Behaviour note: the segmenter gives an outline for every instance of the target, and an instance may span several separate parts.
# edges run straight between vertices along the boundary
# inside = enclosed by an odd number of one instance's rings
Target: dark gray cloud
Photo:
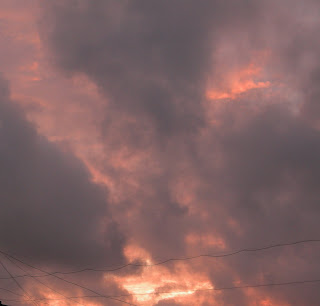
[[[227,4],[221,1],[199,1],[195,7],[194,1],[178,1],[173,3],[168,1],[154,2],[145,1],[133,2],[103,1],[90,2],[73,1],[69,3],[45,3],[45,17],[42,24],[42,38],[50,48],[54,63],[66,73],[71,74],[84,73],[96,83],[108,101],[105,112],[105,123],[100,127],[102,138],[106,151],[118,152],[124,149],[128,151],[128,155],[138,155],[146,151],[151,155],[152,162],[138,173],[114,173],[111,164],[108,168],[108,156],[104,165],[106,172],[120,178],[131,176],[146,190],[135,191],[134,198],[128,202],[131,207],[131,201],[144,203],[136,218],[147,220],[143,222],[136,220],[136,229],[144,236],[151,236],[148,240],[155,248],[154,252],[161,256],[165,249],[156,241],[171,242],[170,247],[178,250],[185,232],[183,227],[172,236],[170,228],[186,215],[186,208],[181,208],[171,196],[169,183],[176,170],[170,171],[180,161],[193,163],[194,139],[201,128],[205,127],[203,103],[206,87],[206,82],[212,71],[213,55],[219,41],[221,28],[228,34],[239,27],[248,28],[247,19],[256,20],[259,12],[254,2],[249,1],[244,4],[237,1]],[[162,170],[160,176],[154,168],[159,165]],[[124,186],[123,191],[130,194],[130,186]],[[245,54],[244,47],[238,53]],[[168,226],[162,226],[164,221]]]
[[[56,264],[77,266],[82,265],[102,264],[108,257],[108,262],[119,263],[123,260],[122,249],[124,242],[124,237],[119,231],[108,210],[107,193],[105,189],[92,183],[89,173],[81,162],[69,152],[63,152],[55,145],[38,134],[33,126],[27,121],[14,103],[10,100],[7,85],[1,79],[0,116],[1,127],[0,136],[1,190],[0,194],[1,210],[0,224],[1,230],[1,249],[36,262],[46,264]]]
[[[320,207],[318,202],[319,196],[318,176],[320,172],[318,159],[320,134],[318,130],[306,124],[304,120],[296,117],[287,109],[280,107],[268,107],[259,114],[241,124],[226,126],[214,136],[210,151],[217,156],[223,156],[218,166],[210,164],[208,160],[203,160],[202,171],[203,188],[199,190],[200,203],[205,204],[205,210],[210,211],[212,225],[206,225],[212,227],[223,236],[228,245],[234,249],[240,249],[250,245],[259,246],[273,243],[277,241],[289,241],[317,237],[319,230],[318,217]],[[236,258],[224,261],[225,269],[212,268],[212,280],[218,286],[226,286],[239,278],[245,283],[281,281],[296,279],[316,279],[320,268],[313,258],[320,250],[316,244],[313,248],[309,246],[274,251],[256,255],[242,255]],[[284,291],[275,289],[271,294],[293,305],[300,305],[308,297],[304,291],[308,292],[310,300],[316,301],[320,298],[315,290],[311,295],[312,289],[306,289],[293,293],[288,288]],[[240,300],[239,294],[226,293],[222,296],[228,301],[230,297]],[[240,305],[246,305],[249,301],[245,299]],[[227,222],[232,218],[237,225]]]
[[[42,34],[52,49],[56,63],[69,73],[84,73],[90,77],[107,97],[113,109],[137,120],[151,122],[151,126],[158,131],[158,136],[185,132],[190,133],[203,125],[203,110],[200,102],[203,98],[207,78],[210,70],[216,35],[216,27],[226,26],[226,30],[238,27],[248,18],[255,18],[256,9],[253,2],[248,2],[244,5],[234,1],[229,6],[220,1],[205,1],[198,1],[196,7],[193,1],[152,1],[124,2],[112,1],[80,2],[45,4],[50,7],[45,17],[44,29],[49,29]],[[111,121],[113,116],[109,116],[105,121]]]
[[[318,118],[319,45],[315,39],[320,24],[313,15],[318,3],[309,0],[303,5],[295,1],[228,1],[139,1],[135,2],[103,1],[88,2],[71,1],[66,3],[45,4],[46,20],[43,24],[42,38],[49,46],[53,61],[64,73],[72,74],[83,73],[96,83],[106,99],[105,122],[100,128],[106,152],[121,152],[125,149],[129,157],[146,158],[138,168],[126,170],[114,167],[107,155],[100,169],[114,178],[123,194],[123,199],[112,209],[122,229],[156,258],[187,255],[188,249],[185,240],[188,233],[212,233],[223,238],[228,248],[234,249],[307,238],[317,238],[319,209],[319,132],[316,125]],[[319,255],[319,247],[308,247],[276,250],[260,255],[242,255],[235,258],[203,265],[214,285],[227,287],[240,280],[245,283],[257,283],[317,278],[320,268],[315,258]],[[287,95],[270,91],[266,94],[253,91],[217,108],[219,125],[209,125],[205,118],[204,96],[209,76],[218,84],[222,83],[229,66],[233,68],[248,64],[255,51],[267,50],[271,54],[266,71],[272,82],[284,84],[299,94],[300,113],[293,113],[293,103]],[[320,297],[313,285],[298,288],[260,289],[256,296],[251,296],[244,291],[222,293],[217,297],[221,305],[247,305],[260,297],[270,297],[281,303],[317,305]],[[183,176],[195,183],[193,209],[180,202],[175,193],[175,184]],[[206,213],[207,219],[196,213],[195,209]],[[218,251],[213,247],[204,251]],[[130,211],[130,219],[124,212]]]

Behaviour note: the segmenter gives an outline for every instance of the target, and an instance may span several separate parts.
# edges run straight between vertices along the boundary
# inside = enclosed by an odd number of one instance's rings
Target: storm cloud
[[[123,260],[122,251],[124,239],[108,211],[107,194],[106,189],[93,183],[88,172],[81,161],[69,152],[63,152],[55,145],[38,134],[34,126],[26,120],[16,104],[10,100],[8,84],[1,78],[1,127],[0,132],[1,144],[0,148],[1,162],[1,246],[2,250],[17,254],[40,264],[83,265],[102,262],[107,258],[114,263],[119,263]]]
[[[131,218],[125,221],[115,207],[118,220],[137,242],[157,258],[191,254],[186,238],[194,232],[199,236],[211,233],[222,240],[230,248],[317,237],[319,208],[319,132],[314,123],[317,116],[317,64],[311,65],[308,60],[317,62],[319,58],[318,45],[314,38],[319,25],[311,15],[315,2],[310,1],[304,6],[295,1],[292,9],[287,11],[288,1],[233,1],[229,2],[215,1],[155,1],[121,2],[115,1],[81,2],[75,1],[71,3],[50,4],[46,6],[47,20],[44,38],[50,47],[53,62],[66,74],[84,73],[95,83],[106,100],[105,121],[100,127],[106,151],[121,152],[125,150],[129,156],[143,156],[145,163],[139,164],[138,169],[120,170],[105,160],[101,168],[105,172],[114,171],[114,177],[119,179],[122,192],[130,191],[131,199],[124,197],[120,208],[131,211]],[[213,285],[227,286],[235,282],[250,283],[272,280],[315,278],[320,266],[311,259],[320,249],[315,247],[312,254],[307,247],[293,252],[279,251],[260,257],[244,256],[218,264],[214,263],[208,273]],[[206,115],[206,90],[209,79],[213,85],[223,87],[226,75],[250,63],[251,58],[263,51],[270,53],[264,75],[277,85],[282,81],[300,97],[294,101],[281,89],[252,90],[224,104],[214,101],[213,115],[218,124],[209,124]],[[314,305],[320,298],[313,288],[261,291],[255,297],[244,292],[220,294],[217,300],[219,304],[247,305],[265,294],[272,300],[298,305],[307,300]],[[177,187],[179,183],[183,184],[183,194],[193,200],[188,204],[179,197]],[[292,271],[283,262],[295,263],[299,259],[302,263]],[[206,247],[203,251],[217,251],[216,247]],[[137,184],[132,188],[131,180]]]
[[[71,80],[83,77],[98,90],[100,105],[89,99],[91,122],[70,121],[80,132],[65,139],[69,143],[67,151],[39,134],[10,100],[3,84],[0,138],[3,189],[0,194],[4,200],[1,246],[38,262],[59,266],[72,265],[85,266],[91,264],[109,266],[136,259],[146,262],[198,255],[299,240],[319,238],[320,189],[319,72],[320,44],[316,38],[320,29],[318,1],[188,1],[112,1],[74,1],[40,2],[41,12],[38,24],[43,52],[53,75]],[[314,284],[253,289],[189,293],[197,289],[318,279],[320,272],[319,258],[320,246],[316,244],[304,244],[215,260],[206,258],[185,262],[172,262],[165,266],[128,270],[86,278],[87,282],[104,290],[103,276],[110,281],[108,288],[136,293],[159,291],[183,291],[184,295],[145,297],[133,296],[132,301],[144,305],[317,305],[320,300],[318,287]],[[83,144],[87,150],[80,150],[69,140],[81,133],[91,135],[92,142]],[[93,173],[103,182],[103,186],[93,183]],[[95,129],[96,134],[87,133],[87,128]],[[46,227],[46,234],[38,229]],[[82,276],[74,276],[77,282]]]

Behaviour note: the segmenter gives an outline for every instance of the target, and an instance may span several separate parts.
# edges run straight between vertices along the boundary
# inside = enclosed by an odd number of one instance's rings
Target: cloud
[[[154,258],[184,256],[200,252],[217,252],[224,248],[240,248],[315,237],[318,232],[319,131],[317,127],[318,113],[318,68],[319,48],[314,38],[320,23],[314,18],[316,2],[310,0],[303,6],[295,1],[230,1],[182,1],[138,2],[100,1],[90,2],[70,1],[63,3],[44,3],[45,19],[42,24],[42,38],[51,55],[52,63],[64,73],[70,75],[84,74],[96,84],[105,100],[104,121],[99,127],[105,154],[97,167],[102,174],[110,176],[120,195],[111,208],[114,217],[133,242],[142,247]],[[218,287],[241,283],[257,283],[317,278],[319,267],[314,256],[319,253],[319,247],[306,247],[276,250],[257,255],[243,255],[217,262],[190,263],[190,269],[204,274]],[[218,304],[245,305],[267,301],[300,305],[306,300],[316,305],[320,298],[313,286],[305,286],[298,291],[294,287],[251,292],[243,290],[213,295]],[[220,101],[206,101],[207,84],[213,84],[223,91],[227,76],[250,65],[252,58],[263,52],[267,58],[261,65],[261,79],[248,80],[252,84],[268,81],[268,87],[242,89],[224,104]],[[196,250],[187,240],[191,233],[195,237],[209,237],[202,242],[195,240]],[[169,268],[173,274],[180,270],[173,264]],[[208,112],[214,115],[211,123],[207,118]]]
[[[34,126],[25,119],[23,114],[14,103],[10,100],[8,87],[5,81],[1,78],[0,117],[0,153],[1,169],[0,180],[1,214],[0,218],[1,236],[1,249],[41,264],[54,265],[68,265],[75,266],[82,265],[103,264],[107,258],[110,263],[119,263],[123,261],[122,249],[125,241],[124,237],[119,230],[108,209],[107,194],[106,189],[93,183],[87,170],[81,161],[68,152],[62,152],[55,144],[51,143],[37,133]]]
[[[202,187],[199,191],[200,203],[204,204],[203,209],[210,215],[208,227],[218,232],[227,245],[236,250],[248,246],[258,246],[271,244],[277,241],[289,241],[303,239],[307,237],[316,237],[319,230],[317,219],[319,212],[318,198],[319,192],[317,185],[319,173],[318,165],[319,141],[320,134],[318,130],[308,125],[303,119],[295,117],[288,109],[276,106],[264,108],[260,113],[240,124],[225,126],[213,135],[210,146],[205,148],[213,155],[219,157],[219,164],[210,164],[210,160],[202,160]],[[313,249],[309,246],[265,253],[254,256],[249,254],[226,260],[222,270],[213,265],[211,272],[213,283],[219,287],[235,282],[239,279],[244,283],[265,283],[278,280],[316,278],[320,267],[312,260],[313,254],[318,254],[320,248],[315,245]],[[276,292],[271,293],[292,305],[297,305],[307,298],[303,292],[285,294],[290,290]],[[311,295],[314,301],[320,298],[314,290]],[[223,294],[227,303],[230,294]],[[291,267],[298,261],[294,269]],[[245,300],[242,305],[249,303]]]
[[[93,80],[107,97],[112,109],[130,117],[149,122],[157,132],[158,136],[180,133],[190,133],[203,125],[203,109],[200,102],[203,98],[205,81],[210,71],[212,55],[216,42],[215,27],[228,24],[228,29],[237,27],[247,18],[254,18],[255,6],[252,2],[240,6],[237,1],[232,1],[233,9],[219,1],[199,1],[196,6],[192,1],[178,1],[174,3],[168,1],[152,2],[143,1],[136,3],[109,1],[85,2],[73,1],[72,3],[44,4],[47,7],[42,37],[52,49],[54,61],[68,73],[84,73]],[[107,120],[113,120],[111,115]]]

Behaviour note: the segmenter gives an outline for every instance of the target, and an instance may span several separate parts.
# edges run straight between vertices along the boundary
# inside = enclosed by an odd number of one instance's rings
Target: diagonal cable
[[[320,242],[320,239],[310,239],[306,240],[302,240],[293,242],[285,243],[279,243],[257,248],[246,248],[231,252],[227,253],[219,254],[203,254],[187,257],[171,258],[151,264],[137,263],[129,263],[118,267],[102,269],[90,268],[66,272],[57,271],[53,272],[47,272],[42,275],[33,275],[33,277],[37,277],[52,276],[56,274],[61,274],[66,275],[79,273],[87,271],[100,272],[114,272],[125,268],[130,266],[141,267],[150,267],[162,265],[174,261],[187,261],[200,258],[219,258],[230,257],[242,253],[258,252],[270,249],[283,247],[309,243]],[[10,255],[2,251],[0,252],[1,254]],[[20,275],[16,277],[24,277],[28,275]],[[1,279],[7,279],[5,278],[0,278]]]
[[[84,286],[80,285],[76,283],[65,279],[56,275],[51,275],[46,271],[40,268],[38,268],[23,261],[11,255],[1,251],[0,252],[1,253],[23,264],[32,268],[40,271],[43,273],[48,274],[45,276],[52,276],[62,281],[73,285],[91,292],[92,293],[96,295],[107,299],[111,299],[119,302],[134,306],[138,306],[137,305],[129,302],[124,301],[112,296],[109,296],[101,294],[91,289]]]
[[[30,300],[32,300],[31,296],[29,295],[16,279],[7,268],[1,260],[0,259],[0,264],[4,269],[10,276],[16,284],[24,293],[29,299]],[[35,305],[39,305],[35,302],[34,303]]]
[[[52,288],[41,281],[40,280],[29,273],[22,267],[19,265],[13,260],[9,257],[10,256],[5,255],[8,260],[14,265],[16,266],[24,272],[35,281],[39,283],[52,291],[62,296],[66,299],[71,299],[58,291]],[[77,304],[85,306],[85,305],[77,301],[75,301]]]

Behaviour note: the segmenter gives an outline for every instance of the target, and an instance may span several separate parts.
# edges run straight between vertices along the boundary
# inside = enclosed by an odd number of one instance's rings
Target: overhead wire
[[[32,275],[32,277],[39,277],[52,276],[58,274],[66,275],[71,274],[75,274],[84,272],[88,271],[97,272],[114,272],[125,268],[130,266],[139,267],[150,267],[162,265],[170,262],[177,261],[187,261],[196,259],[201,258],[220,258],[233,256],[241,253],[250,252],[257,252],[280,247],[290,246],[307,243],[320,242],[320,239],[309,239],[305,240],[301,240],[287,243],[281,243],[269,245],[257,248],[246,248],[231,252],[227,253],[219,254],[203,254],[192,256],[187,257],[171,258],[153,263],[149,264],[141,263],[135,263],[131,262],[127,264],[118,267],[112,268],[86,268],[78,270],[70,271],[61,271],[47,272],[41,275]],[[29,275],[19,275],[15,277],[26,277]],[[7,255],[10,255],[8,254],[0,250],[0,253]],[[7,279],[5,278],[0,278],[1,279]]]
[[[46,277],[50,276],[88,291],[89,291],[95,295],[92,296],[67,297],[61,294],[64,298],[60,300],[84,298],[93,297],[97,298],[97,297],[110,299],[130,305],[136,305],[129,302],[118,299],[120,297],[129,297],[142,295],[161,294],[168,294],[173,292],[160,292],[136,294],[110,295],[103,295],[91,289],[56,275],[57,274],[73,274],[86,271],[109,272],[120,270],[128,266],[140,266],[149,267],[162,265],[171,261],[185,261],[203,257],[212,258],[220,258],[233,256],[245,252],[256,252],[274,248],[297,245],[304,243],[320,242],[320,239],[310,239],[306,240],[300,240],[295,242],[274,244],[258,248],[245,248],[232,252],[221,254],[202,254],[189,257],[171,258],[151,264],[143,264],[131,263],[112,269],[98,269],[88,268],[80,270],[68,272],[49,272],[29,264],[5,252],[0,250],[0,253],[4,255],[10,262],[17,261],[25,265],[43,273],[42,275],[34,275],[27,273],[24,275],[13,276],[7,271],[12,279],[16,280],[16,278],[23,277],[31,277],[36,280],[39,277]],[[309,280],[280,283],[259,284],[255,285],[234,286],[228,287],[190,290],[193,292],[204,291],[218,291],[234,289],[256,288],[260,287],[279,286],[296,284],[313,283],[320,282],[320,278],[319,280]],[[7,278],[0,278],[1,279],[9,279]],[[37,302],[37,299],[32,300]],[[49,289],[53,290],[52,288],[48,287]],[[185,292],[183,291],[179,293]]]
[[[17,293],[10,290],[6,288],[0,288],[0,290],[8,292],[14,295],[23,297],[23,295]]]
[[[62,296],[66,299],[71,299],[58,291],[52,288],[46,284],[41,281],[37,278],[34,277],[29,273],[22,267],[15,262],[14,260],[10,259],[10,257],[6,255],[5,255],[7,259],[8,260],[14,265],[16,266],[24,272],[35,281],[40,284],[49,289],[53,292],[54,292]],[[85,305],[77,301],[75,301],[77,304],[85,306]]]
[[[76,283],[65,279],[56,275],[51,275],[46,271],[40,268],[36,267],[21,260],[13,256],[2,251],[0,251],[0,253],[1,253],[11,258],[12,259],[17,261],[25,265],[34,269],[42,272],[48,274],[45,276],[51,276],[62,281],[73,285],[91,292],[91,293],[95,293],[94,294],[104,298],[113,300],[126,304],[134,306],[138,306],[137,305],[129,302],[118,299],[114,297],[101,294],[89,288]],[[12,276],[13,278],[15,277],[13,276]]]
[[[125,294],[121,295],[109,296],[112,297],[123,297],[144,296],[150,295],[173,294],[171,293],[179,294],[184,293],[187,291],[192,294],[196,292],[215,291],[224,291],[242,289],[258,288],[265,287],[275,287],[280,286],[297,285],[317,283],[320,283],[320,279],[315,279],[311,280],[294,281],[284,282],[280,282],[260,284],[244,285],[224,287],[196,289],[192,290],[192,289],[181,291],[160,291],[145,293]],[[101,298],[104,296],[96,295],[83,295],[85,296],[70,297],[71,299],[86,298]],[[66,300],[61,298],[54,299],[56,298],[40,298],[33,301],[53,301]],[[23,300],[11,299],[2,299],[9,302],[19,302]]]
[[[240,289],[256,288],[263,287],[281,286],[294,285],[312,283],[320,283],[320,279],[315,279],[313,280],[308,280],[296,281],[284,282],[268,283],[264,284],[242,285],[237,286],[221,287],[216,288],[214,287],[210,288],[196,289],[190,289],[183,291],[158,291],[150,293],[141,293],[122,295],[118,295],[115,297],[135,296],[156,295],[165,294],[169,294],[176,293],[174,294],[184,293],[187,291],[193,293],[197,292],[214,291],[222,291]]]
[[[4,263],[0,260],[0,264],[4,269],[10,276],[16,284],[28,298],[30,300],[32,299],[30,295],[27,292],[20,284],[11,273],[7,268]],[[35,305],[38,305],[36,304],[38,303],[34,302]]]

